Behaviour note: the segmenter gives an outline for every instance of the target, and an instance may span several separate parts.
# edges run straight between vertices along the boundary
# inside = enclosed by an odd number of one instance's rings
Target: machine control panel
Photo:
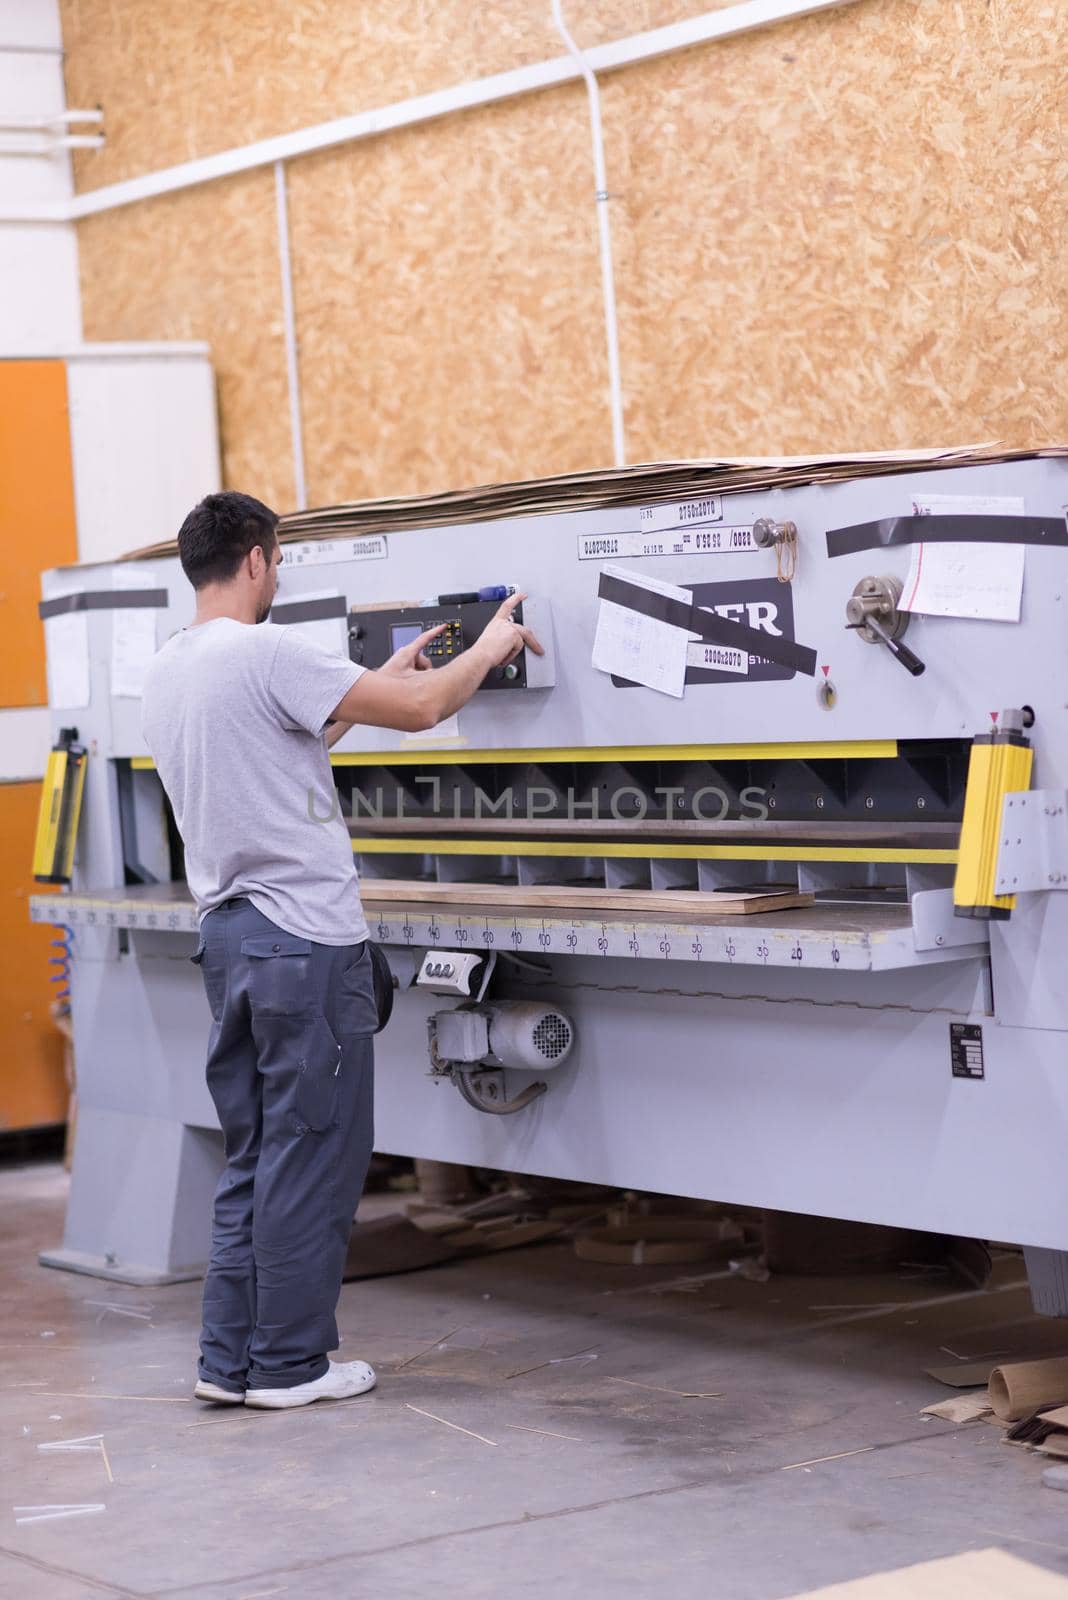
[[[498,600],[412,607],[354,610],[349,613],[349,648],[351,660],[370,668],[380,668],[394,653],[430,629],[442,626],[444,631],[426,645],[424,652],[434,669],[450,663],[475,642],[500,609]],[[548,602],[527,598],[513,610],[514,620],[532,628],[547,653],[541,658],[524,649],[513,662],[492,669],[480,686],[480,690],[528,689],[552,687],[554,680],[551,628]]]

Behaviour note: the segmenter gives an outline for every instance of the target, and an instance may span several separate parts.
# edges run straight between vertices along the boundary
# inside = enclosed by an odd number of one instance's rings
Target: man
[[[348,832],[336,806],[327,748],[355,723],[421,732],[463,707],[492,668],[510,662],[524,647],[543,653],[532,633],[510,620],[520,595],[506,601],[479,639],[455,660],[431,672],[422,647],[441,630],[427,631],[374,672],[316,646],[293,627],[265,626],[278,584],[277,516],[259,501],[238,492],[210,495],[191,511],[177,536],[181,563],[196,592],[196,620],[166,643],[152,662],[143,694],[143,729],[184,841],[187,879],[200,915],[199,962],[212,1015],[206,1076],[224,1135],[226,1166],[215,1197],[212,1250],[205,1286],[197,1398],[219,1403],[284,1408],[356,1395],[373,1387],[376,1375],[365,1362],[330,1363],[326,1354],[339,1344],[335,1316],[350,1228],[372,1149],[373,1034],[378,1024],[368,940]]]

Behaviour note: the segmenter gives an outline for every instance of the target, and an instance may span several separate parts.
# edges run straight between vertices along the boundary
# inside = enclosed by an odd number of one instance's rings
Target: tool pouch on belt
[[[394,1002],[394,982],[393,975],[386,956],[382,948],[372,940],[368,939],[369,952],[372,964],[373,985],[378,1021],[375,1032],[381,1032],[390,1019]]]

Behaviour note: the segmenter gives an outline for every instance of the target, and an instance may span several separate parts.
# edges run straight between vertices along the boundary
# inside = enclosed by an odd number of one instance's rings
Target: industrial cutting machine
[[[492,674],[456,718],[422,735],[355,727],[332,752],[337,804],[348,825],[372,934],[387,952],[397,989],[392,1022],[377,1042],[376,1146],[387,1152],[1022,1243],[1039,1307],[1068,1313],[1068,1217],[1062,1196],[1068,1091],[1068,543],[1065,453],[979,450],[925,455],[647,467],[416,501],[368,503],[283,519],[284,584],[268,625],[292,625],[372,668],[425,627],[444,622],[433,665],[468,647],[511,585],[547,651]],[[135,1283],[171,1281],[203,1270],[223,1147],[202,1073],[210,1017],[194,964],[196,922],[173,820],[140,734],[139,676],[153,650],[192,618],[193,596],[170,545],[126,561],[45,573],[42,587],[55,739],[37,843],[33,918],[67,927],[80,1109],[65,1238],[46,1263]]]

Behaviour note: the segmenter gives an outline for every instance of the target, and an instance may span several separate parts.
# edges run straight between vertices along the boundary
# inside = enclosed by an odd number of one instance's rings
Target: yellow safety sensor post
[[[1023,731],[1024,713],[1018,710],[1002,711],[992,732],[974,737],[970,753],[963,818],[954,887],[954,911],[957,916],[984,919],[1007,919],[1016,905],[1016,895],[997,895],[994,890],[1001,831],[1003,802],[1006,794],[1029,789],[1034,752]]]
[[[50,752],[42,789],[33,857],[33,875],[37,882],[70,885],[86,770],[86,748],[77,743],[77,728],[60,729],[59,742]]]

